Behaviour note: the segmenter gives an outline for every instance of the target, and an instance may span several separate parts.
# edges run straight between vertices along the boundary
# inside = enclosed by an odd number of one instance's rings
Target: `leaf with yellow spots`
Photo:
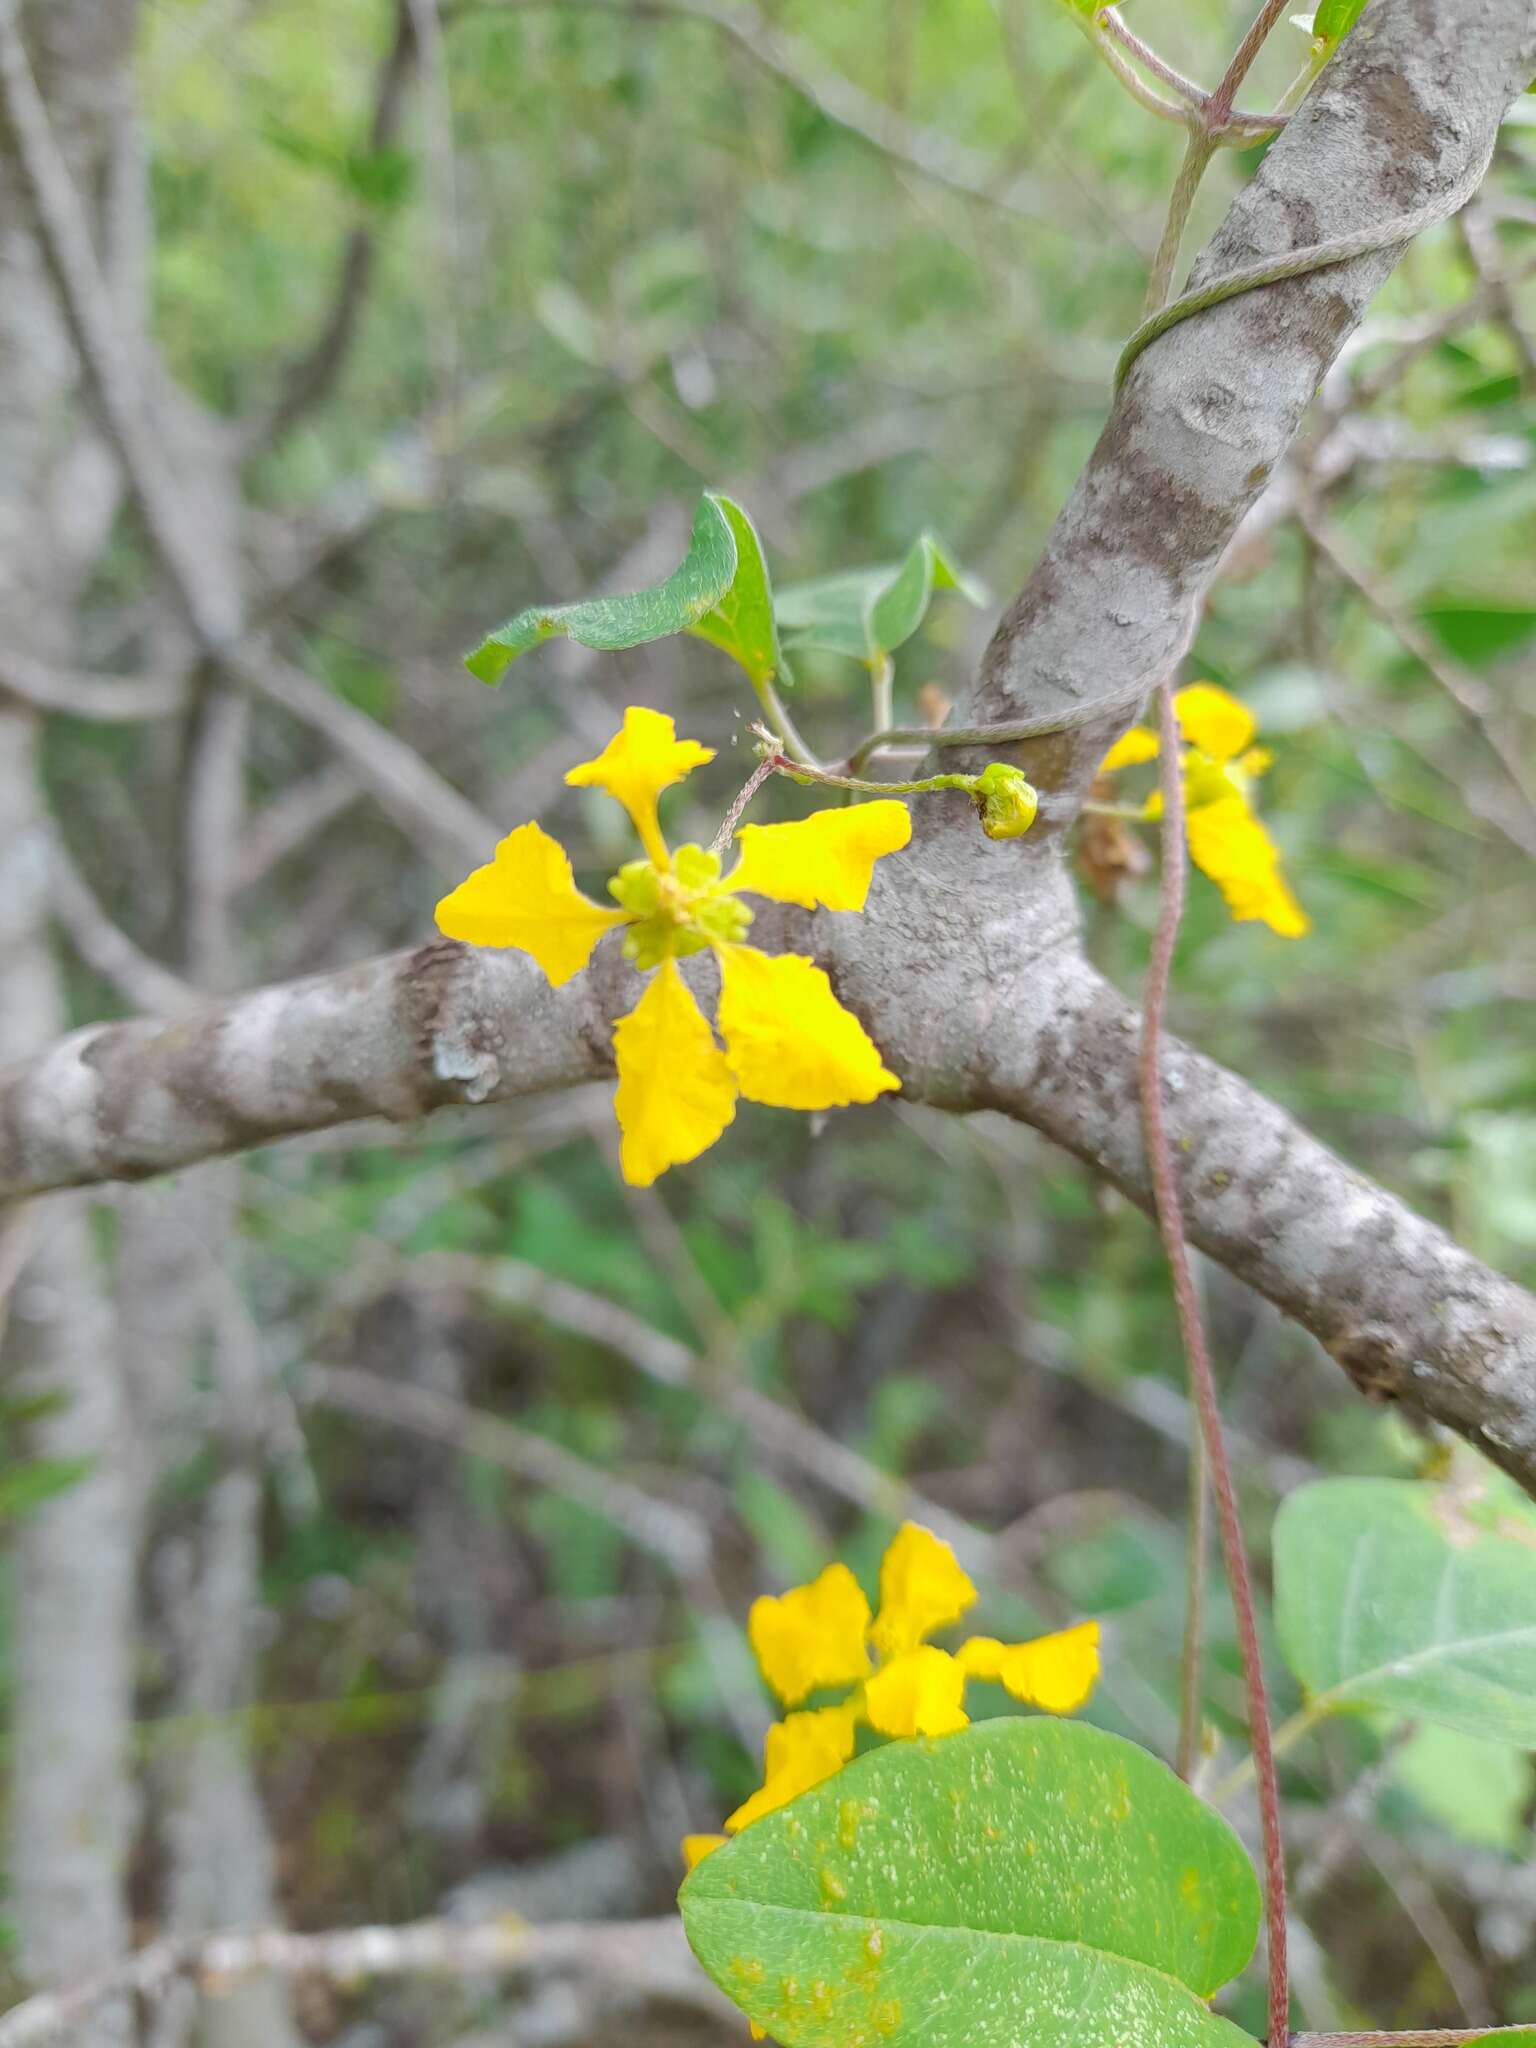
[[[1261,1902],[1252,1867],[1235,1833],[1163,1765],[1133,1744],[1082,1723],[1017,1717],[877,1749],[758,1821],[698,1865],[679,1894],[687,1936],[704,1968],[727,1995],[785,2048],[908,2048],[1253,2048],[1246,2037],[1204,2002],[1246,1964],[1257,1935]]]

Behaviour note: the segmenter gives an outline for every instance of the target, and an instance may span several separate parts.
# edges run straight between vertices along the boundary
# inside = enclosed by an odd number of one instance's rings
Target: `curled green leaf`
[[[756,688],[791,680],[780,642],[774,610],[771,583],[761,543],[751,519],[739,505],[722,494],[709,494],[705,502],[714,504],[730,526],[736,549],[736,567],[731,583],[713,608],[685,630],[719,647],[741,666]]]
[[[466,659],[465,666],[482,681],[495,685],[517,657],[549,638],[565,635],[594,650],[615,651],[666,637],[698,626],[730,591],[738,569],[736,531],[719,498],[707,493],[701,500],[693,525],[690,547],[680,566],[662,582],[643,591],[559,605],[527,607],[487,636]]]

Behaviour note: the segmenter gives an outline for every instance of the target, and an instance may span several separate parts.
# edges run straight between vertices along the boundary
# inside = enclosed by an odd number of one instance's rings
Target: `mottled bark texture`
[[[19,1969],[37,1984],[67,1981],[124,1953],[130,1932],[123,1880],[131,1826],[127,1747],[132,1701],[131,1620],[139,1515],[126,1403],[110,1361],[110,1325],[83,1202],[52,1203],[24,1220],[33,1253],[16,1282],[5,1332],[4,1367],[10,1387],[40,1404],[26,1447],[32,1454],[83,1463],[80,1480],[19,1521],[12,1540],[7,1915],[15,1921]],[[0,642],[46,658],[68,648],[69,616],[118,501],[109,458],[78,417],[78,370],[0,129]],[[36,720],[0,702],[0,1059],[17,1059],[64,1025],[63,991],[49,933],[52,829],[42,792]],[[110,199],[125,116],[123,83],[134,9],[80,0],[28,10],[41,68],[55,97],[61,144],[75,174]],[[104,2048],[127,2042],[131,2014],[118,1997],[92,2015],[89,2039]]]
[[[597,970],[554,993],[526,961],[437,944],[284,989],[269,989],[165,1024],[133,1023],[80,1032],[0,1081],[0,1193],[149,1174],[287,1134],[375,1114],[413,1118],[443,1103],[487,1101],[570,1084],[609,1069],[611,1025],[632,980],[604,947]],[[990,647],[970,714],[988,721],[1052,711],[1152,681],[1178,657],[1222,553],[1289,442],[1317,382],[1393,263],[1391,249],[1239,298],[1177,328],[1140,357],[1035,572]],[[1147,1200],[1134,1086],[1135,1020],[1080,957],[1076,906],[1060,841],[1115,720],[1017,750],[1047,794],[1040,827],[1015,846],[985,843],[959,805],[923,806],[912,848],[882,863],[866,916],[816,918],[810,940],[912,1096],[959,1112],[991,1105],[1033,1124]],[[1174,1045],[1168,1055],[1191,1232],[1198,1242],[1314,1332],[1364,1385],[1400,1396],[1464,1433],[1536,1492],[1536,1304],[1312,1141],[1246,1083]],[[1196,268],[1195,278],[1419,209],[1487,161],[1504,108],[1536,71],[1536,11],[1528,0],[1375,0],[1323,82],[1273,149]]]

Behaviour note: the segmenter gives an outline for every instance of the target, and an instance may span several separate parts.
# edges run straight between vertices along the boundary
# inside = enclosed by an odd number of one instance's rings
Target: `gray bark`
[[[109,1328],[84,1205],[70,1201],[40,1207],[31,1218],[36,1249],[16,1284],[5,1354],[19,1386],[49,1404],[29,1434],[34,1454],[86,1461],[86,1475],[20,1522],[13,1545],[15,1618],[8,1863],[22,1972],[41,1984],[64,1982],[123,1953],[129,1934],[123,1879],[131,1832],[127,1742],[132,1700],[131,1628],[139,1507],[122,1386],[110,1367]],[[0,134],[0,638],[36,655],[58,654],[83,570],[94,556],[117,501],[112,467],[99,442],[72,423],[79,375]],[[0,1055],[12,1059],[63,1024],[62,990],[49,936],[51,827],[42,795],[34,718],[0,706],[0,957],[6,962]],[[62,0],[28,15],[41,40],[40,61],[56,92],[61,141],[75,170],[99,190],[123,128],[122,69],[133,28],[133,9]],[[129,2013],[119,1998],[93,2016],[90,2040],[107,2048],[128,2039]]]

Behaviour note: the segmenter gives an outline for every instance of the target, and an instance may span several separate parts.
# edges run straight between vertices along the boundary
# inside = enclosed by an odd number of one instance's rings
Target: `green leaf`
[[[1352,29],[1364,8],[1367,0],[1321,0],[1313,19],[1313,34],[1333,48]]]
[[[587,600],[565,605],[526,608],[489,635],[466,659],[466,667],[481,680],[494,685],[514,659],[551,637],[565,635],[594,650],[615,651],[683,632],[699,624],[730,590],[738,567],[738,548],[732,523],[718,499],[708,493],[700,500],[688,551],[678,568],[661,583],[641,592]]]
[[[1507,1483],[1493,1478],[1478,1499],[1413,1481],[1324,1480],[1303,1488],[1282,1504],[1274,1532],[1276,1618],[1282,1649],[1315,1708],[1378,1707],[1487,1738],[1536,1748],[1536,1511]]]
[[[769,574],[757,532],[745,510],[723,494],[710,494],[707,501],[715,504],[730,526],[738,555],[733,581],[714,608],[686,630],[724,650],[744,669],[756,687],[776,681],[791,682],[779,638]]]
[[[981,1723],[947,1739],[899,1742],[869,1753],[704,1859],[684,1885],[679,1900],[690,1944],[715,1983],[786,2048],[844,2048],[861,2039],[894,2048],[1013,2048],[1241,2048],[1248,2038],[1209,2011],[1203,2000],[1244,1967],[1255,1942],[1261,1905],[1252,1866],[1232,1830],[1158,1761],[1131,1743],[1081,1722],[1017,1717]]]
[[[1523,1849],[1530,1835],[1523,1816],[1532,1790],[1530,1758],[1510,1745],[1486,1742],[1446,1727],[1425,1725],[1418,1728],[1393,1758],[1392,1776],[1426,1814],[1461,1840],[1513,1853]]]
[[[1511,605],[1446,604],[1427,607],[1419,614],[1445,646],[1462,661],[1473,666],[1498,658],[1536,635],[1536,609]]]
[[[24,1516],[45,1501],[75,1485],[92,1470],[94,1461],[90,1458],[37,1457],[13,1464],[0,1475],[0,1521],[8,1521]]]
[[[906,642],[921,626],[936,590],[953,589],[976,606],[988,602],[985,588],[952,563],[933,534],[923,533],[900,564],[836,574],[798,585],[781,593],[777,601],[778,623],[791,631],[788,646],[839,653],[873,666]]]

